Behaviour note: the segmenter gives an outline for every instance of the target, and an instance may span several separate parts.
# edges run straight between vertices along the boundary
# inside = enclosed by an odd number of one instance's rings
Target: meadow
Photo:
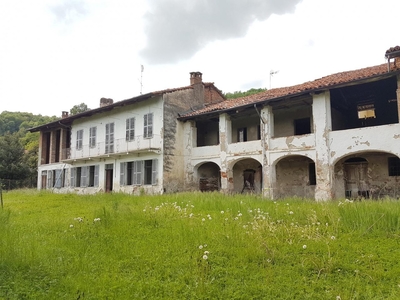
[[[224,195],[217,193],[187,193],[158,196],[133,196],[122,194],[77,195],[23,190],[3,193],[4,208],[0,210],[0,299],[336,299],[400,299],[400,203],[396,200],[368,201],[354,202],[347,200],[322,202],[301,199],[269,200],[252,195]]]

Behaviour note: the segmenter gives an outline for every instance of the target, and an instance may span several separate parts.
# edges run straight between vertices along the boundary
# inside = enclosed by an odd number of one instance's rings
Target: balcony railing
[[[81,149],[78,149],[74,147],[63,149],[63,153],[65,153],[66,160],[70,160],[88,158],[93,158],[97,157],[110,156],[114,154],[129,153],[135,153],[153,151],[160,151],[162,147],[161,135],[153,135],[153,138],[145,138],[142,136],[135,136],[135,140],[128,141],[124,138],[120,139],[115,139],[114,142],[107,145],[103,142],[96,143],[94,147],[92,147],[88,144],[83,145]]]

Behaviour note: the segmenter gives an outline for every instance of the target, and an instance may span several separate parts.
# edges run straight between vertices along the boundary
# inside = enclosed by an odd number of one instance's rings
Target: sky
[[[398,30],[398,14],[400,10],[400,0],[160,0],[0,0],[0,111],[16,111],[61,117],[61,111],[68,111],[75,105],[85,103],[91,109],[99,107],[100,98],[104,97],[119,101],[154,91],[189,85],[190,72],[196,71],[203,72],[203,82],[212,82],[223,92],[245,91],[251,88],[274,88],[295,85],[331,74],[385,63],[385,50],[400,44],[400,36]]]

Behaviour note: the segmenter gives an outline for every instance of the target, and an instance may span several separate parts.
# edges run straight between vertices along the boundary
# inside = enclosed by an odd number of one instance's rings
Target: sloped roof
[[[388,72],[386,63],[378,66],[369,67],[356,70],[338,73],[323,77],[315,80],[292,86],[272,89],[259,93],[248,96],[230,100],[227,100],[216,104],[210,105],[206,107],[186,114],[181,116],[180,119],[189,119],[193,117],[216,112],[229,110],[261,103],[265,103],[285,98],[289,98],[300,95],[342,86],[378,77],[394,76],[392,75],[399,73],[399,70]]]
[[[193,86],[189,85],[189,86],[160,90],[130,98],[125,100],[115,102],[112,104],[100,107],[93,109],[80,113],[63,118],[57,120],[43,125],[28,129],[31,132],[35,132],[46,129],[56,128],[70,126],[73,121],[85,117],[89,117],[96,114],[104,112],[109,111],[115,108],[141,102],[156,96],[160,96],[164,94],[171,93],[184,90],[193,89]],[[208,83],[204,82],[206,83],[201,83],[206,87],[211,87],[215,89],[219,93],[222,95],[222,93],[219,89],[215,87],[214,83]]]

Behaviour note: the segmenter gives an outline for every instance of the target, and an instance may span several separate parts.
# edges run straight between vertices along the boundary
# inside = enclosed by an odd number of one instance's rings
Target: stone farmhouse
[[[156,194],[198,190],[231,193],[256,193],[272,199],[294,196],[322,200],[341,198],[365,198],[400,197],[400,46],[386,50],[387,64],[339,73],[294,86],[272,89],[250,96],[229,100],[211,83],[204,83],[200,72],[190,72],[190,86],[154,92],[117,102],[104,98],[100,99],[100,107],[70,117],[66,111],[60,120],[30,129],[33,132],[40,132],[38,172],[38,189],[51,189],[58,192],[90,193],[115,191],[134,194],[149,193]]]

